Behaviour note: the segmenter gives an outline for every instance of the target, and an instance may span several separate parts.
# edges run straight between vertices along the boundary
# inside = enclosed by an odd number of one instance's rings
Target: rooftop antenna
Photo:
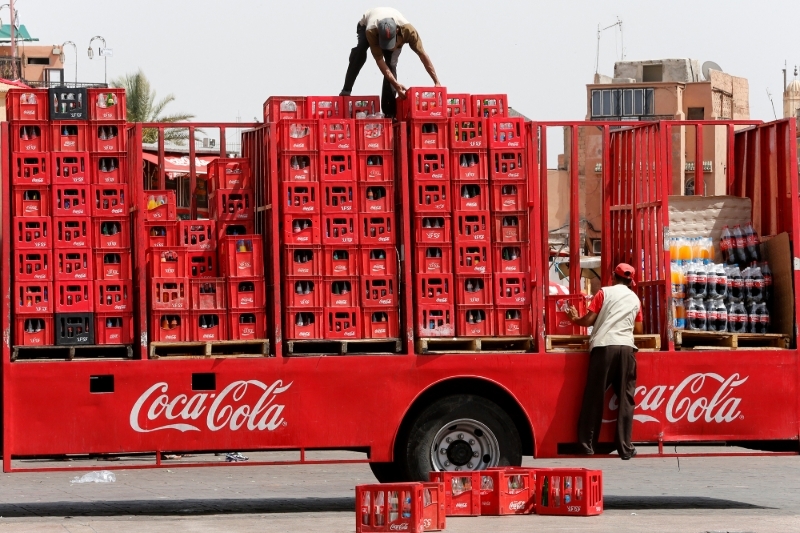
[[[776,120],[777,120],[777,116],[775,108],[773,99],[771,94],[768,88],[767,87],[766,91],[769,99],[772,105],[773,112],[775,119]]]
[[[783,89],[784,93],[785,93],[787,85],[787,61],[785,60],[784,68],[782,69],[783,77]]]
[[[599,70],[599,53],[601,33],[606,30],[611,29],[615,27],[619,27],[621,38],[622,49],[621,56],[621,60],[624,60],[624,38],[622,30],[623,21],[617,16],[617,22],[613,24],[601,29],[599,23],[597,30],[597,39],[596,62],[596,75]]]
[[[723,73],[723,69],[716,63],[712,61],[705,61],[702,66],[701,69],[703,76],[706,81],[710,81],[710,71],[715,70]]]

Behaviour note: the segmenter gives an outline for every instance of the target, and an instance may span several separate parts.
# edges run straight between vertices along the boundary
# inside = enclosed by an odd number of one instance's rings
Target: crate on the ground
[[[356,533],[372,533],[381,532],[404,531],[411,533],[420,533],[431,529],[426,529],[423,511],[423,485],[419,483],[391,483],[387,484],[360,485],[356,486]]]
[[[598,515],[603,512],[603,494],[602,471],[579,468],[553,468],[537,472],[536,487],[536,513],[542,515],[577,516],[589,516]]]
[[[536,471],[532,469],[513,467],[505,468],[500,467],[489,469],[481,472],[481,515],[496,516],[520,514],[533,514],[535,510],[535,497]]]
[[[476,471],[472,472],[444,471],[446,472],[430,472],[430,481],[443,483],[445,495],[445,511],[447,516],[481,516],[481,499],[480,495],[481,479],[481,473]]]

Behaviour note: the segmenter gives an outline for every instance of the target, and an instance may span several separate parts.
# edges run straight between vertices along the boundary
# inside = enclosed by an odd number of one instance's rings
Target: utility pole
[[[13,63],[13,58],[16,58],[15,33],[15,19],[14,4],[14,0],[9,0],[10,16],[10,33],[11,49],[12,65]],[[15,68],[16,79],[21,78],[21,72],[17,73]]]

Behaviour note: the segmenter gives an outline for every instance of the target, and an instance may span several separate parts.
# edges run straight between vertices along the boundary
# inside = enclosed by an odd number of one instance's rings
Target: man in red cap
[[[610,383],[619,400],[619,405],[615,441],[620,458],[626,461],[638,454],[631,442],[634,409],[635,405],[636,369],[634,334],[643,332],[641,306],[638,296],[630,289],[636,285],[634,267],[621,262],[615,269],[613,286],[602,288],[593,298],[585,315],[581,318],[574,307],[569,308],[567,315],[574,324],[584,327],[593,326],[590,342],[590,357],[587,381],[578,426],[578,440],[584,454],[594,455],[593,443],[597,442],[602,424],[605,392]]]

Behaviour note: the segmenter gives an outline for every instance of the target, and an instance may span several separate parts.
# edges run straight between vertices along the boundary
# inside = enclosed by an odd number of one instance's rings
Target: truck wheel
[[[404,481],[401,467],[395,462],[370,462],[369,465],[373,474],[379,483],[392,483]]]
[[[517,427],[506,412],[493,402],[482,397],[473,395],[455,395],[440,399],[422,411],[411,426],[404,447],[397,451],[404,452],[398,459],[404,463],[406,479],[428,481],[429,471],[476,471],[497,466],[520,466],[522,457],[521,440]]]

